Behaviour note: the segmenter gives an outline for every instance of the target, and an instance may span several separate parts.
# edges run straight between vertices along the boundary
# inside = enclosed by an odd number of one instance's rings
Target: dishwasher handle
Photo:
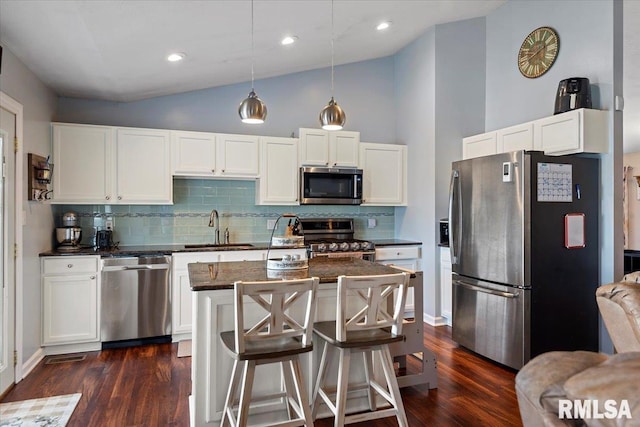
[[[453,283],[474,291],[485,293],[506,298],[518,298],[519,294],[517,293],[513,293],[500,291],[482,287],[477,286],[457,280]]]
[[[102,271],[110,272],[111,271],[124,271],[139,270],[137,271],[144,270],[168,270],[170,266],[167,264],[146,264],[144,265],[135,265],[113,266],[107,266],[103,267]]]

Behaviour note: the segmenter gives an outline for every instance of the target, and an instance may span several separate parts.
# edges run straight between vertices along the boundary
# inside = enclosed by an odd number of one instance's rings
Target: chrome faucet
[[[214,234],[214,244],[219,245],[220,243],[220,239],[219,232],[220,234],[219,225],[219,218],[218,211],[214,209],[213,209],[210,214],[209,227],[215,227]]]

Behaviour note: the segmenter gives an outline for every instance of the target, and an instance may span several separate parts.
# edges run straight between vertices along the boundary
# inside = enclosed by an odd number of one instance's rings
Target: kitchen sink
[[[249,249],[255,247],[251,244],[242,243],[214,244],[204,243],[202,244],[188,244],[184,245],[185,249]]]

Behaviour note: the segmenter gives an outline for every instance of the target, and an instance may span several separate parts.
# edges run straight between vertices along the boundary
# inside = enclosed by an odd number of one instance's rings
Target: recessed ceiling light
[[[184,59],[186,55],[183,53],[173,53],[167,56],[167,60],[171,62],[176,62],[180,61]]]
[[[296,36],[287,36],[283,38],[281,42],[282,45],[289,45],[295,43],[298,39],[298,37]]]
[[[379,23],[376,28],[379,31],[385,30],[389,28],[391,24],[391,21],[386,21]]]

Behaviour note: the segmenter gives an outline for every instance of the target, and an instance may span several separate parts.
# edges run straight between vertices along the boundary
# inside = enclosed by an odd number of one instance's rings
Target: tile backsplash
[[[394,207],[337,206],[256,206],[255,201],[255,180],[174,179],[173,192],[174,205],[54,205],[55,225],[60,226],[62,213],[72,210],[78,213],[83,231],[82,245],[93,245],[96,230],[105,229],[105,221],[113,220],[114,241],[119,242],[120,246],[141,245],[197,243],[212,243],[214,239],[213,228],[208,227],[211,210],[217,209],[220,219],[220,239],[223,239],[225,229],[229,228],[230,242],[267,242],[272,234],[267,228],[267,220],[276,219],[281,213],[292,212],[301,217],[354,217],[356,238],[365,239],[386,239],[394,237]],[[367,221],[370,217],[376,219],[376,227],[367,229]]]

